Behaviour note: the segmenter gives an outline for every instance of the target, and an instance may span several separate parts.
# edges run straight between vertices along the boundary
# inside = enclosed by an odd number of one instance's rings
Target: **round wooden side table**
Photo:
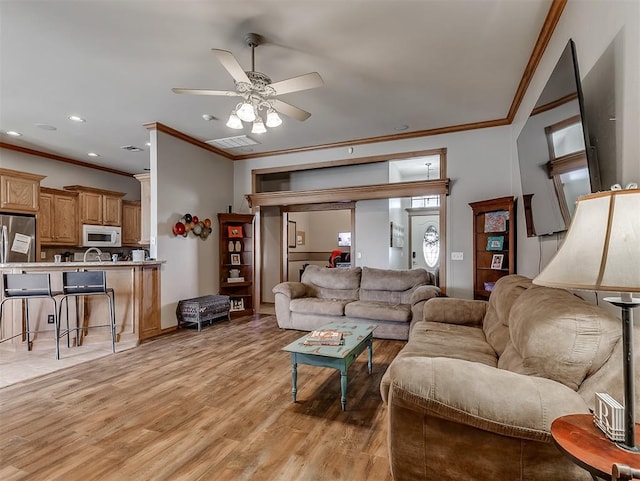
[[[592,414],[573,414],[560,417],[554,420],[551,426],[551,434],[555,443],[563,454],[590,473],[594,479],[598,477],[608,481],[612,479],[611,472],[613,463],[621,463],[636,468],[640,468],[640,454],[624,450],[608,439],[594,424]],[[636,439],[640,439],[640,424],[635,424]]]

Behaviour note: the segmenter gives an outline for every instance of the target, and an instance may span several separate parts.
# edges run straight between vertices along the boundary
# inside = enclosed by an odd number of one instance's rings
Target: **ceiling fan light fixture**
[[[278,127],[282,124],[282,120],[276,111],[272,108],[270,108],[267,113],[266,126],[270,128]]]
[[[252,104],[248,102],[244,102],[236,111],[236,115],[243,121],[248,122],[254,122],[256,119],[256,115],[255,110]]]
[[[258,117],[253,123],[253,127],[252,128],[251,133],[258,134],[265,133],[267,130],[261,118]]]
[[[238,116],[235,111],[233,112],[232,112],[226,124],[226,126],[232,129],[242,129],[243,125],[241,120]]]

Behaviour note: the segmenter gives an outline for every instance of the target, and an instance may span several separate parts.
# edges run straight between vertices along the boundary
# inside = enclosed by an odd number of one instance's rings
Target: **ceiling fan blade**
[[[306,74],[274,83],[269,86],[275,89],[277,95],[319,87],[323,85],[323,81],[320,75],[316,72]]]
[[[310,113],[292,105],[277,99],[273,99],[275,100],[270,100],[275,110],[289,117],[302,121],[308,119],[311,115]]]
[[[217,49],[212,49],[212,51],[216,56],[223,66],[230,74],[236,82],[240,82],[251,83],[245,72],[231,52],[223,50]]]
[[[205,89],[194,89],[176,88],[172,88],[172,92],[179,94],[191,94],[200,95],[223,96],[239,96],[238,92],[232,91],[211,90]]]

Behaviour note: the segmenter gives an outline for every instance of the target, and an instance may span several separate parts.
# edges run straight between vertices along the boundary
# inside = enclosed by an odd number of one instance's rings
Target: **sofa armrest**
[[[462,299],[456,298],[439,297],[433,299],[424,305],[423,320],[433,322],[437,322],[454,324],[481,326],[485,315],[488,304],[488,301]]]
[[[550,425],[555,418],[572,413],[588,413],[589,409],[580,395],[562,384],[548,379],[520,374],[481,364],[458,359],[416,357],[398,359],[389,366],[391,383],[388,399],[392,419],[394,406],[416,413],[416,422],[422,423],[425,416],[433,416],[504,436],[550,443]]]
[[[290,307],[291,300],[298,298],[305,297],[306,293],[306,288],[305,284],[298,282],[284,282],[276,285],[272,290],[275,295],[275,310],[277,323],[280,328],[291,329],[293,328],[292,314]]]
[[[299,282],[284,282],[276,285],[272,290],[273,294],[282,294],[292,299],[304,297],[306,293],[306,287],[303,283]]]
[[[426,301],[433,298],[441,296],[441,291],[439,287],[432,285],[424,285],[416,288],[412,294],[410,300],[410,304],[414,305],[422,301]]]

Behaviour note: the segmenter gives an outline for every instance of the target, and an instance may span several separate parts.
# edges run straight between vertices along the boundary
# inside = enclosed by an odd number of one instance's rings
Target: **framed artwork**
[[[231,238],[242,238],[243,236],[243,231],[242,226],[235,226],[229,225],[228,228],[228,237]]]
[[[240,265],[241,263],[241,259],[240,254],[231,254],[230,256],[231,264],[234,265]]]
[[[230,311],[240,311],[244,310],[244,300],[241,298],[237,299],[231,299]]]
[[[490,236],[489,238],[488,236],[486,250],[491,251],[496,251],[503,250],[504,238],[504,236]]]
[[[288,244],[287,244],[289,248],[296,248],[297,244],[296,237],[296,222],[294,221],[288,221],[288,227],[287,236]]]
[[[491,269],[502,269],[504,254],[495,254],[492,256]]]

